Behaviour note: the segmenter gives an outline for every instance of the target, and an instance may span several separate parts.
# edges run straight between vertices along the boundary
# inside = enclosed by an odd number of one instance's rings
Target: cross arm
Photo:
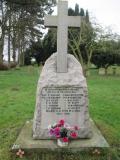
[[[68,16],[68,26],[71,27],[80,27],[81,25],[81,17],[79,16]]]
[[[59,16],[51,16],[47,15],[46,17],[45,15],[44,21],[44,25],[48,27],[57,27],[58,23],[57,21],[58,17]]]

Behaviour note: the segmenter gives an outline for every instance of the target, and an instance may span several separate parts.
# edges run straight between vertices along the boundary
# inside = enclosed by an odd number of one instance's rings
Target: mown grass
[[[40,70],[40,68],[34,67],[24,67],[19,70],[15,70],[5,71],[0,72],[0,160],[12,160],[17,158],[11,155],[10,149],[26,120],[33,118],[35,102],[36,88]],[[89,78],[87,79],[88,83],[89,96],[90,106],[90,113],[92,118],[100,129],[106,138],[109,143],[112,147],[120,147],[120,76],[98,76],[96,70],[94,70]],[[28,160],[35,158],[25,158],[24,159]]]
[[[96,74],[94,74],[88,78],[89,100],[90,98],[90,110],[91,116],[95,121],[100,128],[102,132],[103,133],[110,144],[112,146],[120,146],[120,77],[118,76],[97,76],[97,72]]]

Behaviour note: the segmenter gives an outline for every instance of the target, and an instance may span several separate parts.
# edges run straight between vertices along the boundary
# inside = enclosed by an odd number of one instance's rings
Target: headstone
[[[117,65],[116,71],[116,75],[120,75],[120,67],[118,66]]]
[[[81,17],[79,16],[68,16],[68,3],[67,1],[63,1],[59,0],[58,3],[58,16],[45,16],[45,26],[54,27],[58,27],[57,32],[57,54],[58,52],[57,59],[57,72],[62,73],[68,72],[67,71],[67,54],[68,38],[68,27],[80,27],[81,21]]]
[[[39,79],[37,89],[36,107],[34,116],[33,129],[33,139],[46,139],[50,138],[48,132],[48,126],[53,124],[57,122],[63,118],[69,125],[74,126],[76,125],[80,128],[78,138],[90,138],[92,135],[89,119],[88,104],[88,97],[86,80],[83,75],[82,68],[79,62],[71,55],[67,54],[67,34],[68,26],[80,26],[80,17],[72,17],[67,16],[68,8],[68,2],[64,1],[59,1],[58,6],[58,16],[51,17],[46,17],[45,22],[47,26],[58,26],[58,44],[57,42],[58,53],[52,55],[46,62]]]
[[[90,138],[92,135],[92,133],[89,120],[88,101],[88,96],[86,80],[84,76],[83,75],[82,68],[80,64],[74,57],[74,56],[68,54],[68,72],[66,73],[57,73],[56,70],[56,63],[57,53],[51,56],[46,62],[44,67],[43,68],[40,78],[38,82],[37,90],[36,109],[34,117],[33,132],[33,138],[36,139],[46,139],[50,138],[48,132],[48,127],[49,125],[59,121],[59,120],[64,119],[69,125],[73,126],[77,125],[80,129],[78,138]]]
[[[105,75],[105,69],[103,68],[99,68],[99,75]]]

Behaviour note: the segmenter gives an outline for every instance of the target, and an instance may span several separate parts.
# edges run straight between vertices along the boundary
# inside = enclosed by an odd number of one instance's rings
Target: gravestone
[[[56,53],[51,56],[46,62],[44,67],[43,68],[40,78],[38,82],[37,90],[36,109],[34,117],[33,132],[33,138],[36,139],[47,139],[49,138],[48,129],[47,129],[49,125],[59,121],[61,119],[63,119],[72,126],[78,125],[76,126],[80,127],[79,134],[78,138],[90,138],[92,135],[91,129],[89,121],[88,102],[88,97],[86,80],[82,72],[82,68],[78,61],[71,55],[68,54],[68,72],[66,73],[57,73],[56,70],[56,62],[57,54],[59,53]]]
[[[99,68],[99,75],[105,75],[105,69],[103,68]]]
[[[49,134],[47,129],[49,125],[59,121],[59,120],[63,119],[72,126],[77,126],[80,128],[78,138],[84,138],[83,140],[79,139],[72,141],[67,147],[65,151],[71,153],[75,153],[85,149],[85,151],[96,147],[98,148],[105,147],[103,148],[110,147],[96,126],[93,122],[89,117],[88,104],[88,94],[86,80],[83,75],[82,68],[80,64],[75,57],[65,52],[61,53],[59,49],[57,49],[57,53],[53,54],[46,62],[39,79],[37,89],[36,106],[35,110],[34,119],[26,122],[19,135],[12,148],[12,150],[16,152],[16,150],[21,149],[26,150],[31,153],[32,151],[38,154],[39,150],[41,154],[41,159],[43,156],[43,160],[46,157],[53,155],[52,159],[56,158],[53,153],[53,151],[58,155],[63,154],[63,151],[57,145],[54,141],[50,140]],[[45,18],[48,24],[53,23],[58,26],[58,30],[65,29],[60,27],[60,22],[58,23],[59,19],[59,15],[54,17]],[[73,26],[76,25],[75,19],[79,19],[75,17],[74,18],[68,16],[68,20],[66,17],[66,26],[69,26],[68,23]],[[63,1],[59,1],[58,7],[60,10],[61,6],[66,8],[67,3]],[[59,42],[58,45],[62,44],[62,40],[65,35],[58,35]],[[68,42],[65,41],[66,44],[62,46],[58,46],[58,48],[62,47],[64,52]],[[60,56],[60,63],[58,62],[59,58]],[[72,18],[73,21],[69,19]],[[64,62],[64,57],[66,58]],[[61,32],[62,34],[65,32]],[[68,39],[65,37],[66,40]]]
[[[77,125],[80,129],[79,130],[78,138],[91,138],[92,136],[88,107],[88,96],[86,80],[83,75],[82,68],[80,64],[73,55],[67,54],[68,28],[69,26],[76,27],[80,27],[80,16],[78,17],[67,16],[68,8],[68,1],[58,1],[58,16],[49,16],[45,17],[45,25],[50,26],[58,26],[57,43],[57,53],[53,54],[46,62],[39,79],[37,88],[36,107],[34,116],[33,127],[33,139],[49,139],[48,128],[49,125],[59,121],[59,120],[64,119],[69,125],[73,126]]]

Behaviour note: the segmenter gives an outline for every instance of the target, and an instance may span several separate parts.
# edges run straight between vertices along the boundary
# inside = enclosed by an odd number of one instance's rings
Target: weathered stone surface
[[[12,148],[14,150],[21,148],[22,149],[38,150],[39,149],[41,151],[55,151],[61,149],[61,148],[57,146],[57,141],[55,140],[33,140],[32,135],[32,125],[33,125],[32,121],[27,121],[20,133],[17,139]],[[65,151],[71,151],[69,152],[76,151],[80,151],[84,149],[93,148],[99,148],[103,147],[104,148],[109,147],[109,145],[105,139],[102,135],[101,133],[95,125],[93,121],[91,119],[90,124],[91,122],[91,126],[93,133],[93,137],[90,139],[82,139],[72,140],[69,144],[65,149],[67,150]]]
[[[33,133],[33,138],[36,139],[46,139],[50,138],[48,133],[48,129],[47,129],[49,125],[59,121],[60,119],[64,119],[66,122],[72,126],[76,125],[80,127],[79,134],[79,138],[90,138],[92,135],[92,133],[89,121],[88,102],[88,97],[86,80],[82,72],[82,68],[80,64],[75,58],[74,56],[68,54],[68,72],[66,73],[57,73],[56,70],[56,65],[57,53],[51,56],[46,62],[41,74],[38,82],[37,91],[36,108],[34,116]]]

